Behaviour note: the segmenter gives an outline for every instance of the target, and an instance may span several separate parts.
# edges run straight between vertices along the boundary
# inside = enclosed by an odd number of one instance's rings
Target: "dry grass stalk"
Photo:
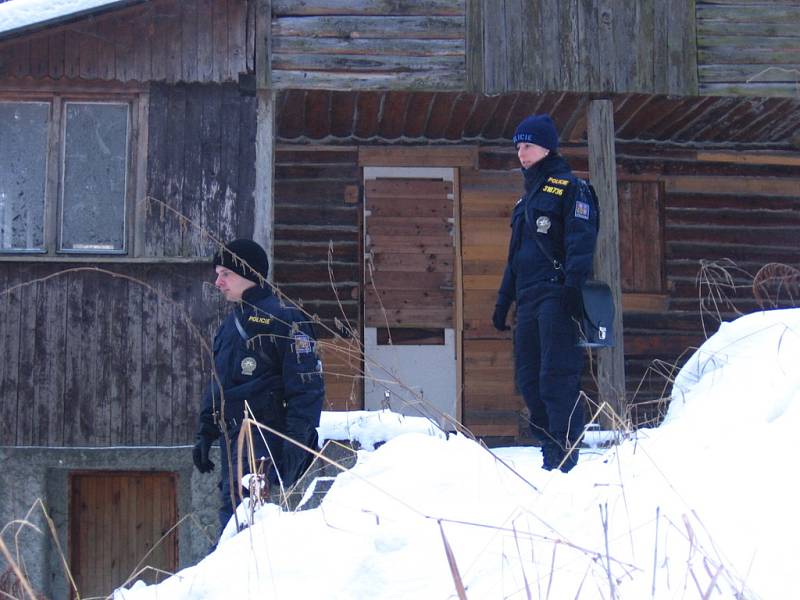
[[[752,287],[754,297],[759,306],[763,309],[778,308],[784,306],[800,306],[800,270],[792,266],[780,263],[767,263],[754,275]]]
[[[440,530],[450,571],[458,594],[459,600],[467,600],[466,590],[457,565],[453,552],[443,528],[442,522],[440,520],[438,524]]]

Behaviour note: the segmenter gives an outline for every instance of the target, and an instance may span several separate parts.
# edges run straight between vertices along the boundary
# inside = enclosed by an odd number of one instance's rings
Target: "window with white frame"
[[[53,96],[48,98],[10,100],[0,98],[0,253],[83,253],[124,254],[128,252],[130,210],[129,193],[131,174],[132,100],[101,101]]]

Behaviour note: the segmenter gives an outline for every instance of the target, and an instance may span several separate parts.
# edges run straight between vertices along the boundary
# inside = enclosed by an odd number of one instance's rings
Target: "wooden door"
[[[95,471],[72,473],[70,477],[70,558],[71,570],[81,597],[106,596],[133,576],[150,583],[162,580],[177,569],[178,561],[177,530],[167,533],[177,523],[176,478],[175,473],[155,472],[116,472]]]
[[[374,409],[388,404],[392,409],[403,414],[432,417],[444,426],[449,426],[447,417],[457,418],[457,352],[455,321],[455,234],[453,169],[387,169],[367,168],[365,172],[365,374],[365,408]]]

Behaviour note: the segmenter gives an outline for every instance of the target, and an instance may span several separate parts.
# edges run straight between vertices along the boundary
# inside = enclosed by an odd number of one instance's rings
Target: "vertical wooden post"
[[[466,71],[467,91],[474,92],[482,92],[484,88],[484,68],[483,61],[484,57],[483,10],[483,0],[466,0],[466,30],[465,34],[466,54]]]
[[[612,349],[602,349],[597,352],[597,368],[600,402],[606,402],[621,419],[626,417],[623,329],[619,249],[618,202],[616,174],[615,131],[613,116],[613,106],[610,100],[591,100],[588,107],[588,142],[590,179],[598,195],[600,206],[600,229],[594,261],[595,277],[608,283],[611,288],[617,310],[614,323],[615,345]],[[607,427],[613,426],[612,419],[602,417],[602,426]]]
[[[274,239],[274,184],[275,108],[275,95],[271,87],[271,0],[258,0],[256,7],[255,68],[256,66],[257,109],[255,161],[254,220],[253,239],[264,247],[271,265],[274,265],[273,243]],[[273,281],[274,269],[270,268],[269,280]]]
[[[257,94],[257,117],[256,125],[254,213],[253,239],[265,249],[271,266],[274,265],[273,255],[274,235],[274,151],[275,129],[274,123],[275,103],[274,93],[270,90],[258,89]],[[269,280],[273,281],[273,268],[269,270]]]

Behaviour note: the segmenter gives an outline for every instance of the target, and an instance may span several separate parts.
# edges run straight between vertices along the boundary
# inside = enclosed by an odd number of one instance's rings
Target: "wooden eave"
[[[146,3],[150,0],[112,0],[101,5],[86,9],[70,12],[39,21],[28,23],[22,26],[4,30],[0,30],[0,41],[3,41],[49,28],[99,16],[119,9],[138,4]]]
[[[567,92],[518,92],[491,96],[466,92],[378,91],[341,91],[292,89],[277,92],[277,136],[279,142],[335,144],[339,143],[440,144],[476,143],[482,145],[508,144],[519,120],[532,113],[549,112],[557,123],[563,144],[585,144],[587,139],[586,107],[593,95]],[[800,148],[800,98],[776,98],[693,96],[689,97],[633,93],[613,95],[615,135],[618,142],[640,142],[692,147],[757,148],[793,151]]]

